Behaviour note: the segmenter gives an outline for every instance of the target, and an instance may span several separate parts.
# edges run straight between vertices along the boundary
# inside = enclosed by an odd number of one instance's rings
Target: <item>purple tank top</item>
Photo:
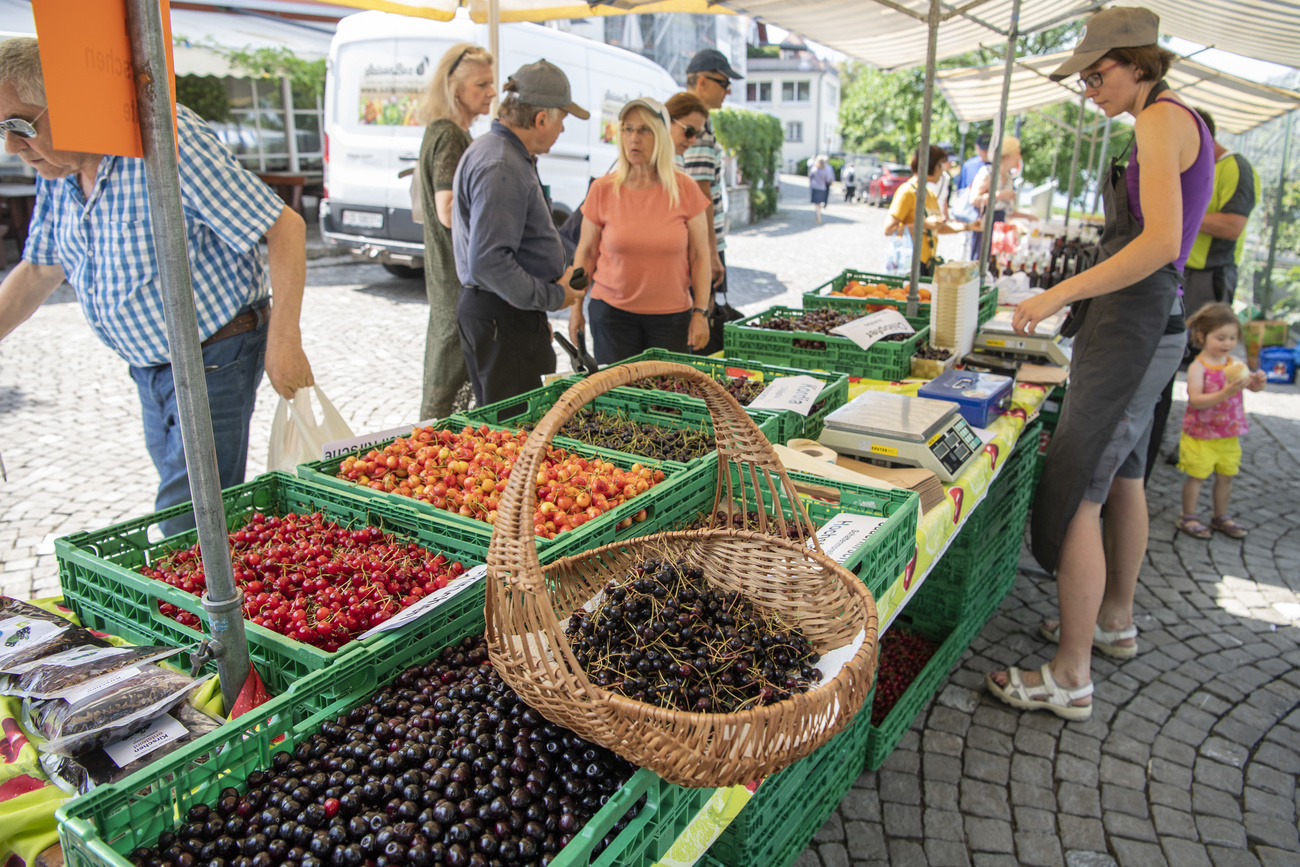
[[[1179,270],[1183,269],[1191,251],[1213,192],[1215,164],[1213,138],[1205,124],[1193,110],[1175,100],[1162,98],[1155,100],[1170,102],[1189,112],[1197,124],[1200,132],[1200,148],[1194,163],[1180,175],[1183,227],[1180,254],[1173,263]],[[1131,214],[1144,226],[1140,194],[1140,169],[1137,157],[1137,148],[1135,140],[1125,178]]]

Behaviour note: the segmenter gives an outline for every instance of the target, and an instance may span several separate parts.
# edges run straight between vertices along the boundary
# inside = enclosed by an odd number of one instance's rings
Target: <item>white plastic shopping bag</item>
[[[913,255],[912,228],[909,224],[903,233],[892,238],[890,252],[885,264],[885,273],[890,274],[897,274],[910,273]]]
[[[277,470],[293,471],[298,464],[321,459],[322,446],[327,443],[353,437],[353,432],[318,385],[298,390],[292,401],[280,397],[272,423],[267,465],[268,471]],[[313,390],[320,407],[320,422],[312,405],[311,395]]]

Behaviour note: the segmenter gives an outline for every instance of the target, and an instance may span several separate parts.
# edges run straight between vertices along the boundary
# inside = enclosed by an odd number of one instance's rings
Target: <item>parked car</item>
[[[886,163],[870,176],[866,184],[864,194],[866,202],[871,205],[886,206],[891,203],[895,192],[906,180],[912,176],[912,172],[908,166],[891,163]]]

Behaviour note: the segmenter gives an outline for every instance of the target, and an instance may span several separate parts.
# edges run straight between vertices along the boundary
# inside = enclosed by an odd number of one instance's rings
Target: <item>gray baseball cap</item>
[[[1112,7],[1099,12],[1086,22],[1083,37],[1074,49],[1073,55],[1049,75],[1053,81],[1060,81],[1089,67],[1105,56],[1111,49],[1138,47],[1157,44],[1159,33],[1159,17],[1149,9],[1138,7]]]
[[[716,49],[707,48],[699,51],[691,59],[686,70],[688,74],[713,71],[721,72],[729,78],[735,80],[744,79],[741,75],[733,69],[725,56]]]
[[[635,107],[643,108],[662,121],[666,128],[670,124],[668,111],[662,103],[650,97],[639,97],[628,101],[620,110],[618,120],[622,121],[630,110]]]
[[[575,104],[572,99],[570,84],[564,72],[556,66],[543,59],[522,67],[507,80],[505,90],[514,92],[521,102],[543,108],[558,108],[582,120],[590,119],[589,112]]]

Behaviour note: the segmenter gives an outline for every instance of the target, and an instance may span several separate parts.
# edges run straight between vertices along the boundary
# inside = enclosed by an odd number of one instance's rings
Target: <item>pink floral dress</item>
[[[1243,393],[1239,392],[1230,398],[1205,409],[1194,409],[1189,406],[1186,411],[1182,429],[1189,437],[1202,440],[1219,439],[1244,435],[1248,432],[1248,425],[1244,409]],[[1216,367],[1200,361],[1204,369],[1203,393],[1214,393],[1222,390],[1226,387],[1225,369],[1227,364]]]

